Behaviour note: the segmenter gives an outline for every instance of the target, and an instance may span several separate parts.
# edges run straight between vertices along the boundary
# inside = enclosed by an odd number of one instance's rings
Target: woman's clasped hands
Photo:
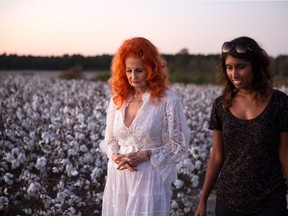
[[[112,160],[118,165],[117,168],[119,170],[123,170],[127,169],[132,172],[138,171],[137,169],[137,165],[150,159],[151,152],[150,150],[146,150],[144,151],[140,151],[131,153],[123,154],[112,154]]]

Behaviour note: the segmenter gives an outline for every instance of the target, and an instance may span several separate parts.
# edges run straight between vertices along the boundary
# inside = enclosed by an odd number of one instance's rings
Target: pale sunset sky
[[[186,47],[190,54],[219,54],[222,42],[231,40],[239,36],[249,36],[253,38],[266,50],[269,55],[277,57],[282,54],[288,55],[288,1],[232,1],[154,0],[71,0],[0,0],[0,53],[23,55],[56,56],[79,54],[86,56],[90,56],[115,53],[117,49],[125,39],[137,36],[145,37],[157,46],[160,52],[164,54],[175,54]]]

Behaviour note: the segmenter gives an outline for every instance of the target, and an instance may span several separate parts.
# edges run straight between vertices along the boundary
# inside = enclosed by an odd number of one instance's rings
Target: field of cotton
[[[88,216],[101,214],[101,205],[106,172],[107,158],[102,152],[98,145],[103,138],[105,127],[106,108],[111,95],[109,85],[103,82],[94,82],[86,80],[63,80],[38,76],[17,76],[1,76],[0,85],[1,114],[0,153],[0,215],[78,215]],[[177,164],[178,178],[173,184],[173,196],[171,204],[171,215],[190,215],[195,210],[205,170],[211,147],[211,132],[207,127],[212,104],[215,97],[220,94],[220,87],[209,85],[198,86],[191,84],[174,84],[170,87],[181,99],[184,106],[191,134],[189,157]],[[288,93],[288,88],[283,87],[282,90]]]

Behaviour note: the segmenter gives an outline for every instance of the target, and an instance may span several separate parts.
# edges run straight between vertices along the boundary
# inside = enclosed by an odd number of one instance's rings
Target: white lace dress
[[[124,124],[124,117],[126,108],[131,100],[127,102],[117,111],[115,105],[111,99],[107,112],[107,122],[105,134],[105,138],[100,144],[101,149],[106,153],[109,159],[106,183],[103,197],[102,212],[102,216],[165,216],[169,215],[170,209],[170,204],[172,192],[171,187],[171,182],[177,178],[176,162],[186,157],[189,140],[189,134],[186,119],[183,111],[183,107],[178,97],[172,92],[167,89],[166,96],[156,105],[151,103],[150,98],[150,94],[146,92],[142,97],[143,103],[131,125],[127,128]],[[110,159],[112,153],[128,153],[133,152],[150,149],[152,154],[150,160],[138,165],[138,172],[131,172],[127,170],[120,171],[116,169],[117,165]]]

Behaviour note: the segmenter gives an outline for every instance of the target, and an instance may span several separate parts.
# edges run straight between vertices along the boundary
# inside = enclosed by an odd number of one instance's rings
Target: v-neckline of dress
[[[136,120],[138,119],[141,114],[142,110],[146,103],[147,99],[147,92],[145,92],[142,97],[143,103],[139,109],[138,110],[134,118],[129,126],[128,127],[125,123],[125,118],[126,110],[133,98],[133,96],[131,96],[125,105],[124,109],[123,110],[122,117],[122,121],[125,128],[130,129],[131,129],[133,124],[135,124]]]

